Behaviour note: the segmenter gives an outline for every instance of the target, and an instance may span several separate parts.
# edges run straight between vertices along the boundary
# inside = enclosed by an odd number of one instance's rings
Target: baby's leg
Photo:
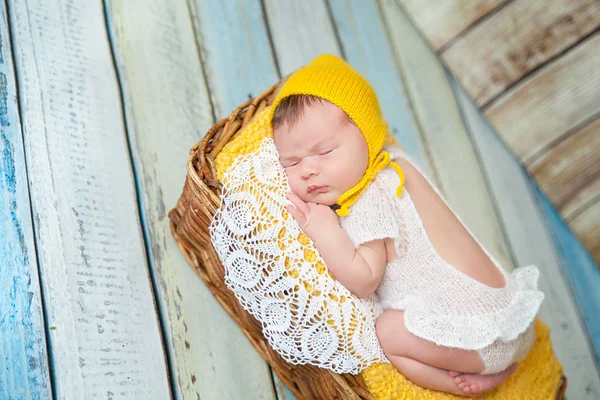
[[[472,394],[471,387],[459,388],[453,377],[448,374],[448,370],[474,374],[481,373],[485,367],[477,352],[439,346],[434,343],[424,340],[412,334],[405,328],[403,311],[393,310],[388,310],[376,320],[376,333],[385,354],[399,371],[416,384],[430,389],[463,394]],[[415,362],[406,361],[410,359]]]
[[[488,374],[484,375],[478,374],[470,374],[453,371],[448,371],[448,373],[455,381],[459,388],[468,393],[472,393],[474,394],[484,392],[493,389],[501,383],[517,369],[517,363],[514,363],[505,370],[495,374]]]
[[[394,367],[405,377],[416,385],[432,390],[466,396],[473,394],[461,388],[455,378],[452,378],[447,370],[434,367],[411,358],[386,353],[386,355]]]

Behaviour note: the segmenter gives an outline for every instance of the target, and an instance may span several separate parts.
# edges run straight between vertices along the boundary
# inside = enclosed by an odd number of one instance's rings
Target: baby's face
[[[322,104],[315,104],[305,108],[303,117],[291,127],[286,123],[274,130],[274,140],[283,166],[286,172],[291,190],[304,201],[333,206],[341,195],[358,183],[366,171],[368,164],[368,149],[365,139],[360,131],[340,108],[329,102],[323,100]]]

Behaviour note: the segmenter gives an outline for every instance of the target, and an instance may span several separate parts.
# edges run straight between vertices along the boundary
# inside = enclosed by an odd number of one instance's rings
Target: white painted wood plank
[[[442,65],[436,55],[418,33],[398,4],[392,0],[380,1],[382,15],[389,30],[392,44],[420,125],[422,129],[442,191],[453,209],[488,251],[509,271],[512,265],[487,186],[471,142],[461,117],[459,109]]]
[[[600,382],[586,332],[580,320],[580,312],[571,294],[571,289],[563,274],[560,260],[543,216],[532,188],[533,183],[513,154],[505,147],[500,139],[483,118],[475,106],[454,81],[454,88],[479,155],[498,208],[504,228],[515,262],[518,266],[535,265],[540,269],[539,287],[546,294],[540,313],[542,320],[548,324],[555,354],[563,366],[568,380],[567,395],[568,399],[600,399]]]
[[[83,3],[65,0],[50,3],[42,0],[9,1],[25,145],[44,298],[50,332],[50,345],[55,394],[60,399],[125,398],[170,399],[169,382],[138,213],[132,169],[124,128],[118,87],[107,38],[102,2]]]
[[[2,332],[0,342],[0,399],[29,399],[48,398],[52,396],[39,278],[27,181],[24,150],[21,132],[21,124],[17,105],[15,75],[10,45],[8,24],[5,3],[0,4],[0,194],[0,288],[0,332]]]
[[[124,96],[127,126],[140,190],[145,234],[150,241],[152,270],[158,285],[158,301],[164,322],[176,396],[183,399],[272,399],[274,395],[269,370],[265,363],[186,261],[171,234],[166,214],[176,203],[184,184],[189,150],[213,124],[211,107],[195,42],[193,29],[186,3],[166,0],[130,0],[126,2],[110,0],[108,8],[109,26]]]

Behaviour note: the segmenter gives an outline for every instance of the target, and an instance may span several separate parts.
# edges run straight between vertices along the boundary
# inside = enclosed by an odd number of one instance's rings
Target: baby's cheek
[[[302,197],[301,184],[301,180],[297,175],[292,172],[287,171],[288,183],[292,191],[292,192],[301,197]]]

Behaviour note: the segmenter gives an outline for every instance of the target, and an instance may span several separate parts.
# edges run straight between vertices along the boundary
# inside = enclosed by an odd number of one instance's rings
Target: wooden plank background
[[[127,127],[140,196],[140,205],[145,234],[151,244],[150,257],[166,338],[166,348],[171,358],[171,370],[176,398],[189,399],[273,399],[269,369],[250,344],[185,260],[171,234],[167,212],[175,205],[184,184],[189,148],[215,123],[211,104],[204,78],[205,71],[198,55],[194,30],[186,3],[166,0],[108,1],[109,30],[114,49],[125,108]]]
[[[600,153],[595,142],[600,135],[600,126],[597,121],[600,115],[600,3],[596,0],[525,0],[503,1],[476,0],[466,3],[453,0],[395,0],[403,6],[471,97],[484,113],[506,143],[523,163],[594,258],[600,264],[600,166]],[[555,179],[557,169],[553,165],[561,165],[559,174],[564,178],[575,178],[565,187],[562,179]]]
[[[468,3],[444,0],[434,14],[415,0],[286,1],[272,0],[190,0],[186,3],[166,0],[105,1],[91,6],[62,0],[53,8],[39,0],[8,1],[8,21],[2,34],[0,73],[6,75],[6,118],[1,113],[3,161],[0,171],[15,171],[16,193],[0,204],[0,234],[7,225],[8,251],[0,250],[0,260],[29,254],[29,264],[14,264],[17,271],[31,277],[31,287],[15,284],[16,297],[0,297],[0,312],[19,312],[12,299],[31,295],[29,313],[33,333],[0,350],[17,354],[24,347],[40,360],[39,370],[0,376],[4,396],[69,398],[114,397],[232,399],[293,399],[189,267],[170,234],[166,214],[181,193],[189,149],[212,124],[250,96],[254,96],[317,55],[326,52],[343,56],[370,80],[378,94],[393,134],[442,190],[449,203],[484,246],[507,268],[533,264],[541,269],[540,287],[546,294],[540,317],[550,325],[555,351],[569,378],[568,399],[600,399],[598,367],[600,341],[598,275],[596,264],[479,111],[438,59],[489,18],[514,11],[511,7],[523,1],[477,0]],[[574,125],[568,138],[536,154],[528,168],[546,192],[562,200],[559,210],[570,210],[570,223],[593,238],[598,208],[591,207],[600,178],[597,174],[597,117],[579,109],[581,123],[564,109],[561,123]],[[572,9],[577,26],[586,27],[588,48],[567,58],[576,39],[555,44],[555,60],[548,66],[530,64],[532,87],[543,88],[543,81],[535,82],[536,72],[545,68],[568,80],[565,68],[579,68],[595,80],[594,59],[585,56],[595,46],[593,26],[580,8]],[[411,24],[406,9],[416,21],[437,21],[434,51]],[[495,95],[485,111],[516,108],[517,96],[500,103],[504,92]],[[517,81],[506,84],[506,90],[527,93]],[[581,97],[593,103],[594,89],[582,88]],[[15,229],[20,225],[27,245],[21,248]],[[41,307],[43,301],[48,322],[46,339]],[[14,202],[18,202],[18,219],[10,219]],[[6,149],[16,149],[11,162],[7,164]],[[546,9],[546,20],[563,15]],[[564,185],[544,187],[543,183],[559,180]],[[0,269],[0,279],[12,279],[12,275]],[[559,157],[572,163],[552,162]],[[20,109],[9,99],[17,97]]]
[[[0,152],[2,161],[0,166],[0,257],[0,329],[2,340],[0,344],[0,399],[21,398],[25,399],[48,398],[52,396],[42,304],[31,211],[27,183],[27,177],[19,111],[17,103],[17,95],[9,33],[9,27],[5,4],[0,5]]]
[[[140,225],[132,168],[123,121],[120,96],[108,41],[102,4],[97,2],[85,4],[66,0],[50,3],[43,0],[9,1],[11,34],[13,38],[19,100],[37,248],[49,335],[48,341],[55,398],[169,398],[170,390],[162,342]],[[33,393],[31,397],[40,398],[40,393]]]

